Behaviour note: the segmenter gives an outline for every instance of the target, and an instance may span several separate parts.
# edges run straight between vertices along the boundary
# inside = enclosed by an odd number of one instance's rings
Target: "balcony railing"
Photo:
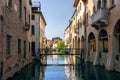
[[[95,27],[96,29],[100,29],[99,28],[108,24],[108,10],[106,8],[102,8],[100,9],[95,13],[91,16],[91,26]]]
[[[32,12],[36,13],[37,12],[41,12],[40,7],[32,7]]]
[[[27,31],[30,29],[30,25],[26,22],[25,21],[24,30]]]

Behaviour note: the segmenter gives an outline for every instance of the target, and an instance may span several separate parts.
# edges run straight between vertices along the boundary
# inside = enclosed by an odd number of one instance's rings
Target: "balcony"
[[[95,13],[91,16],[91,23],[90,23],[92,27],[96,28],[94,29],[99,29],[100,27],[105,26],[108,24],[108,10],[104,8],[103,8],[101,9],[100,9]]]
[[[32,12],[37,13],[41,12],[40,7],[32,7]]]
[[[32,5],[32,12],[35,13],[40,13],[41,11],[41,3],[39,2],[33,2]]]
[[[24,30],[27,31],[30,29],[30,25],[26,22],[24,26]]]

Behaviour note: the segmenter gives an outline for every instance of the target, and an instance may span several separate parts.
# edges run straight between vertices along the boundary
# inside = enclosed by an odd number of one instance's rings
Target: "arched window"
[[[92,51],[96,51],[96,46],[95,37],[93,33],[91,32],[88,37],[88,41],[89,45],[88,44],[89,48],[90,52],[92,49]]]
[[[114,30],[114,32],[113,32],[116,38],[115,43],[117,43],[116,46],[118,46],[119,54],[120,52],[120,19],[119,19],[116,24]]]
[[[81,40],[81,49],[85,48],[84,47],[84,37],[82,35]]]
[[[78,38],[78,48],[80,48],[80,38]]]
[[[102,51],[104,52],[108,52],[108,36],[106,31],[105,30],[101,30],[99,33],[99,41],[103,42],[102,43]]]

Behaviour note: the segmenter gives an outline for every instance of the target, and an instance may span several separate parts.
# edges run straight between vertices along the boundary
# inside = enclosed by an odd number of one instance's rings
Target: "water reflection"
[[[20,72],[17,73],[10,79],[7,80],[44,80],[44,75],[45,65],[44,67],[40,67],[40,63],[36,62],[33,62],[33,63],[26,67]]]
[[[65,71],[67,76],[67,80],[120,80],[120,73],[116,72],[110,72],[105,70],[105,69],[98,66],[94,66],[90,63],[85,63],[81,62],[81,64],[76,65],[74,69],[74,66],[70,66],[72,67],[71,69],[69,65],[68,67],[67,65]]]
[[[79,61],[79,64],[75,65],[68,65],[60,66],[59,64],[71,64],[71,57],[67,56],[61,57],[62,56],[58,56],[56,61],[52,61],[52,56],[48,56],[47,60],[47,64],[58,64],[58,65],[43,66],[38,62],[34,62],[25,68],[21,71],[17,73],[10,79],[7,80],[120,80],[120,73],[114,72],[109,72],[100,67],[96,66],[94,66],[90,63],[85,63],[81,61]]]

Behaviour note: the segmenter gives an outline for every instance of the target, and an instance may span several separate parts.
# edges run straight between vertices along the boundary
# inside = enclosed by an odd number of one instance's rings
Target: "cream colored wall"
[[[56,49],[57,47],[57,43],[53,43],[53,47],[51,48]]]
[[[74,37],[78,35],[76,33],[75,35],[74,28],[75,24],[76,26],[76,21],[75,16],[77,15],[74,15],[74,18],[72,22],[72,27],[71,28],[72,32],[71,30],[72,36],[72,41],[73,43],[73,39],[76,38]],[[75,44],[72,43],[73,48],[75,48]]]
[[[46,38],[45,33],[45,29],[46,25],[42,17],[42,14],[40,17],[40,48],[45,48],[45,44],[42,42],[45,41],[45,36]]]
[[[70,45],[66,42],[69,40],[69,36],[70,32],[69,34],[69,29],[68,26],[64,33],[64,41],[65,45],[69,45],[68,46]]]
[[[83,23],[84,21],[84,17],[85,13],[84,15],[85,11],[85,7],[84,3],[80,0],[78,5],[77,8],[78,10],[78,6],[79,8],[81,3],[81,9],[77,15],[77,22],[81,23],[82,24],[81,27],[79,25],[79,32],[78,36],[80,39],[81,41],[82,36],[85,37],[85,27]],[[77,45],[80,45],[80,49],[81,47],[81,43]]]
[[[83,21],[84,15],[83,17],[85,9],[84,4],[81,0],[80,0],[76,9],[78,10],[80,6],[81,3],[81,10],[78,12],[77,17],[77,21],[80,20],[80,16]]]

